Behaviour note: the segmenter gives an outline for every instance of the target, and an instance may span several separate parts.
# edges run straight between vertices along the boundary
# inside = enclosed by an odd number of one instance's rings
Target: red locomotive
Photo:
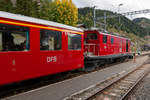
[[[57,23],[34,18],[28,17],[23,16],[0,11],[0,70],[0,85],[2,85],[28,79],[54,74],[75,69],[82,68],[84,67],[84,59],[86,62],[93,61],[98,61],[98,64],[103,57],[105,61],[107,58],[115,56],[120,57],[130,54],[130,40],[124,38],[111,35],[107,34],[100,33],[97,31],[86,31],[84,35],[82,30],[77,28]],[[85,37],[85,42],[84,40]]]
[[[96,30],[89,30],[84,32],[84,48],[85,62],[85,66],[87,66],[93,64],[93,67],[95,64],[95,67],[99,66],[105,62],[109,63],[115,60],[124,60],[124,59],[132,57],[132,55],[130,49],[131,42],[130,39],[125,38],[118,36],[117,36],[110,34],[103,33]]]

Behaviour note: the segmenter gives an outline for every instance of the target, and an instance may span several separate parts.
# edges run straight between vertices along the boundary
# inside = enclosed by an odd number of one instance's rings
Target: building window
[[[68,33],[68,49],[71,50],[81,50],[81,35],[77,34]]]
[[[62,36],[61,32],[58,31],[48,30],[41,29],[40,34],[40,50],[61,50],[62,42],[61,43],[62,37]]]
[[[103,43],[107,43],[107,35],[103,35]]]
[[[30,49],[29,40],[29,28],[20,26],[10,25],[4,24],[0,24],[0,50],[1,52],[12,51],[28,51]]]
[[[112,36],[111,38],[111,44],[115,43],[114,42],[114,38]]]

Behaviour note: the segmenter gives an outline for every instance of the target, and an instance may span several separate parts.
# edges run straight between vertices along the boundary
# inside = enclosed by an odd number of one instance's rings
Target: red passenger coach
[[[115,60],[121,59],[125,59],[133,56],[132,55],[130,52],[130,47],[131,43],[130,39],[126,38],[125,38],[118,36],[113,35],[100,32],[96,30],[89,30],[84,32],[84,48],[85,62],[85,66],[87,66],[91,64],[93,64],[97,66],[98,66],[103,63],[106,62],[104,63],[109,62],[111,62]]]
[[[84,67],[83,46],[83,33],[80,29],[73,27],[53,22],[29,17],[3,12],[0,12],[0,85],[2,85],[19,81],[38,77],[57,73],[75,69]]]

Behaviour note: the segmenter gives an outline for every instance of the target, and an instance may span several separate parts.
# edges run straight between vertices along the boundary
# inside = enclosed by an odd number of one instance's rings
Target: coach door
[[[27,59],[25,59],[27,55],[27,51],[28,51],[30,47],[29,46],[29,29],[25,27],[12,25],[4,24],[0,24],[0,84],[4,77],[5,82],[20,80],[21,76],[20,77],[22,68],[28,63],[24,63],[22,62],[27,62]],[[24,73],[24,70],[23,71]]]
[[[63,67],[64,65],[63,64],[65,60],[64,57],[63,46],[62,47],[63,35],[61,31],[52,30],[42,29],[40,31],[40,60],[42,64],[41,67],[43,67],[44,66],[42,74],[44,75],[45,74],[49,74],[61,72],[64,70]]]
[[[67,40],[68,38],[68,51],[66,55],[66,59],[67,63],[66,61],[68,68],[68,69],[72,69],[79,68],[83,66],[83,51],[81,43],[82,43],[82,39],[83,35],[72,33],[67,33],[67,38],[68,36]]]

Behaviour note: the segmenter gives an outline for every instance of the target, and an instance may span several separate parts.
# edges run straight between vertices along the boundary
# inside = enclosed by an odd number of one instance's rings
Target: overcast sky
[[[121,13],[122,13],[130,11],[135,11],[139,10],[150,9],[150,0],[73,0],[73,1],[77,7],[84,7],[91,6],[89,7],[97,6],[97,9],[101,9],[110,10],[114,12],[118,12],[118,10],[119,8]],[[134,16],[127,16],[131,19],[138,17],[145,17],[150,18],[150,13],[148,14],[142,14]],[[120,9],[118,6],[119,4],[123,4],[124,5],[120,6]]]

